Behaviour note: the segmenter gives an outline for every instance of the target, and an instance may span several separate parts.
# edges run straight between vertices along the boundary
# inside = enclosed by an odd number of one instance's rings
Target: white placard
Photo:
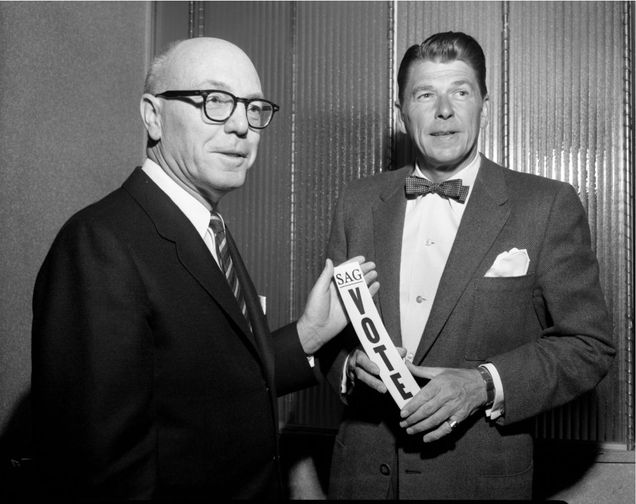
[[[361,268],[357,261],[335,267],[334,272],[334,280],[350,320],[361,343],[367,355],[380,369],[380,377],[398,406],[402,408],[420,389],[417,383],[405,364],[387,332],[381,320],[365,281]]]

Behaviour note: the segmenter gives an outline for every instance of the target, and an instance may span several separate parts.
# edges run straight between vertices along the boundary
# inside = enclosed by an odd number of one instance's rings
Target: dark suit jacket
[[[399,428],[396,405],[359,385],[352,395],[336,440],[331,480],[331,497],[385,498],[392,478],[399,483],[399,498],[442,499],[530,498],[532,470],[532,442],[526,421],[537,414],[564,403],[595,386],[609,368],[614,353],[609,318],[599,284],[597,261],[592,251],[586,216],[576,192],[568,184],[505,169],[484,158],[441,280],[414,362],[419,365],[470,368],[486,361],[493,362],[502,378],[505,396],[505,416],[494,425],[480,413],[462,423],[455,433],[436,443],[423,445],[420,435],[409,437]],[[396,345],[400,345],[399,279],[402,236],[405,210],[404,179],[413,170],[413,165],[351,183],[340,199],[333,224],[328,254],[336,262],[360,254],[376,263],[381,286],[376,302],[385,324]],[[484,278],[498,254],[514,247],[527,250],[531,261],[527,275],[514,278]],[[357,341],[350,333],[347,338],[335,338],[321,359],[334,386],[338,386],[344,358]]]
[[[37,277],[33,303],[33,390],[37,463],[42,476],[53,493],[105,498],[277,497],[280,492],[276,396],[315,383],[315,375],[306,360],[293,323],[270,335],[256,292],[229,236],[253,329],[252,335],[223,276],[197,232],[180,209],[138,168],[120,188],[72,217],[60,231]]]

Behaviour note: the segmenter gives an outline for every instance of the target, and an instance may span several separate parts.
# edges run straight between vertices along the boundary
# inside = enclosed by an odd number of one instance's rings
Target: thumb
[[[328,290],[334,271],[333,263],[328,257],[325,262],[325,265],[322,271],[315,284],[315,287],[321,290]]]
[[[416,366],[406,360],[407,367],[411,373],[415,376],[423,378],[431,379],[442,373],[446,369],[439,367],[434,367]]]

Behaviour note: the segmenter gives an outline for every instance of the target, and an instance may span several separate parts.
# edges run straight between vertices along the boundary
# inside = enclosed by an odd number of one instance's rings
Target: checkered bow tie
[[[405,191],[407,198],[414,198],[420,195],[425,195],[431,193],[436,193],[443,197],[454,199],[461,203],[465,203],[469,190],[469,186],[462,186],[462,179],[455,179],[446,181],[439,183],[435,183],[421,177],[407,176],[405,184]]]

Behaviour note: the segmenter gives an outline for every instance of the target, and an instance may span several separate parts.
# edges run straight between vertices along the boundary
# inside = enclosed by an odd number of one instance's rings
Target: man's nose
[[[448,97],[442,95],[437,98],[436,105],[436,118],[447,119],[453,116],[453,111],[452,106]]]
[[[238,102],[232,114],[225,123],[225,129],[227,133],[234,133],[240,136],[245,136],[249,129],[249,124],[247,118],[246,104]]]

